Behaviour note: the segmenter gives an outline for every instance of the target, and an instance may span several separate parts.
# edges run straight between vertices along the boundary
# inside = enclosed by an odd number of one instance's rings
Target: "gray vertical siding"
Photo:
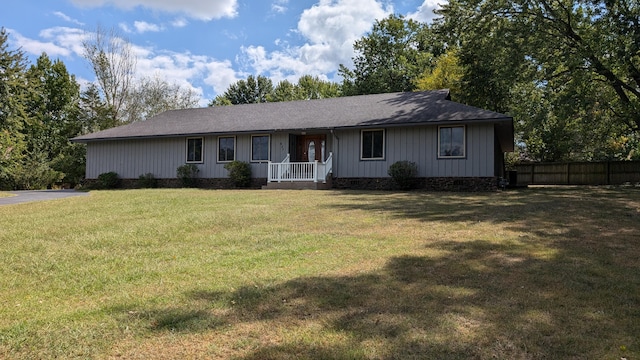
[[[87,144],[87,154],[86,177],[93,180],[100,174],[112,171],[117,173],[123,178],[136,178],[142,174],[151,173],[158,178],[176,178],[176,167],[184,164],[186,156],[186,147],[184,138],[163,138],[155,139],[92,142]],[[208,150],[205,144],[205,152]]]
[[[406,128],[385,128],[385,160],[360,160],[360,130],[336,130],[334,135],[328,134],[326,152],[334,152],[334,176],[343,178],[354,177],[388,177],[387,171],[390,165],[397,161],[406,160],[415,162],[418,166],[420,177],[483,177],[494,176],[494,128],[492,123],[466,126],[466,159],[437,159],[437,126],[425,126]],[[163,138],[91,142],[87,144],[87,179],[95,179],[101,173],[116,171],[122,178],[129,179],[138,178],[141,174],[152,173],[157,178],[175,178],[177,167],[183,165],[186,159],[186,136],[177,138]],[[204,136],[203,164],[197,164],[200,170],[199,176],[203,178],[225,178],[229,174],[222,163],[217,163],[217,135],[213,136]],[[289,152],[289,132],[277,132],[270,135],[270,161],[281,162]],[[236,135],[236,159],[247,162],[251,160],[251,134]],[[252,163],[252,176],[256,178],[267,178],[267,163]]]
[[[354,177],[388,177],[388,167],[396,161],[406,160],[415,162],[418,166],[419,177],[487,177],[494,176],[494,133],[492,124],[483,124],[479,125],[466,125],[466,159],[438,159],[437,154],[438,139],[437,134],[438,128],[434,126],[427,126],[407,128],[385,128],[385,160],[360,160],[360,129],[336,132],[338,140],[333,144],[337,156],[334,165],[334,176],[343,178]]]
[[[157,178],[176,178],[176,168],[186,163],[186,137],[178,138],[163,138],[91,142],[87,144],[87,157],[86,178],[95,179],[98,175],[106,172],[115,171],[121,178],[130,179],[138,178],[141,174],[152,173]],[[217,163],[217,143],[218,135],[214,136],[204,136],[203,163],[197,165],[200,170],[199,177],[206,178],[225,178],[229,175],[224,167],[225,163]],[[288,152],[288,133],[270,134],[271,161],[282,161]],[[251,162],[251,134],[236,135],[236,160]],[[267,163],[255,163],[251,163],[253,177],[260,178],[267,178]]]

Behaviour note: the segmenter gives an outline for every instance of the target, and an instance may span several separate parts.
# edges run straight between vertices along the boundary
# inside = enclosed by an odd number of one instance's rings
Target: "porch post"
[[[317,183],[318,181],[318,160],[315,160],[314,165],[314,171],[313,169],[314,177],[314,182]]]

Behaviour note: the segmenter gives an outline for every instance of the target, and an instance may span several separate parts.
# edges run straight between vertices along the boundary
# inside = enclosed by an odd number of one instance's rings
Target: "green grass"
[[[148,190],[94,191],[88,196],[45,202],[0,206],[0,359],[107,358],[357,359],[466,358],[532,359],[547,358],[599,359],[640,359],[640,190],[632,188],[545,188],[482,194],[409,192],[267,191]]]

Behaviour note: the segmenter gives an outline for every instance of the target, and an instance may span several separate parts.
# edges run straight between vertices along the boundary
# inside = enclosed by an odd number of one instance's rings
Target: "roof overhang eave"
[[[116,136],[89,138],[73,138],[69,141],[76,143],[86,143],[108,141],[137,140],[164,138],[175,138],[240,134],[250,134],[261,133],[315,131],[327,131],[345,129],[355,129],[400,127],[423,126],[436,126],[456,124],[483,123],[510,124],[511,132],[513,133],[513,117],[501,117],[499,118],[442,120],[424,122],[418,121],[400,122],[396,123],[392,122],[379,121],[370,123],[363,123],[350,125],[334,126],[306,127],[262,129],[227,131],[162,134],[152,134],[128,136]]]

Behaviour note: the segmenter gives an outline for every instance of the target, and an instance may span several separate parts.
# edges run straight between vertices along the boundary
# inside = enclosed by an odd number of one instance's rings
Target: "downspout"
[[[332,146],[332,148],[335,147],[334,155],[335,154],[339,154],[339,137],[335,134],[334,129],[330,129],[330,133],[332,134],[334,141],[335,146]],[[338,177],[338,168],[337,166],[333,166],[333,177],[336,178]]]

